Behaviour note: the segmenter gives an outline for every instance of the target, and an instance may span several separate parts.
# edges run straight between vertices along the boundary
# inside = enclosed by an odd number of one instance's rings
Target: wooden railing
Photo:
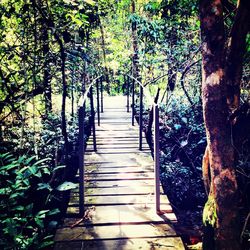
[[[153,100],[149,92],[141,82],[137,79],[130,75],[126,76],[130,79],[123,78],[126,79],[127,95],[127,112],[129,112],[129,106],[130,92],[132,101],[131,105],[132,111],[132,126],[134,126],[135,112],[135,85],[138,84],[140,88],[139,97],[139,150],[142,150],[143,125],[143,96],[146,96],[147,100],[149,100],[151,105],[153,106],[153,119],[154,129],[153,140],[154,150],[153,154],[154,158],[154,169],[155,191],[155,208],[157,213],[160,212],[160,165],[159,160],[160,156],[159,139],[159,107],[158,103]],[[129,79],[133,80],[132,81],[132,85],[130,86],[129,82],[130,83]],[[130,89],[131,86],[131,91]]]
[[[103,87],[102,76],[99,76],[92,81],[89,85],[82,98],[80,98],[78,107],[79,117],[79,215],[82,216],[84,215],[84,174],[85,170],[84,163],[85,146],[84,141],[84,123],[86,111],[85,110],[86,102],[89,97],[90,103],[90,124],[92,132],[93,140],[93,150],[97,151],[96,139],[95,126],[95,115],[94,102],[93,89],[95,84],[96,89],[97,117],[98,126],[100,126],[100,113],[103,112]],[[132,86],[129,85],[130,81],[127,79],[127,112],[129,112],[129,108],[130,92],[132,96],[132,101],[131,105],[132,111],[132,124],[134,127],[135,111],[135,85],[138,84],[140,88],[140,95],[139,128],[139,150],[142,150],[143,120],[143,96],[150,100],[153,107],[153,113],[154,133],[153,137],[154,151],[154,159],[155,199],[156,213],[160,212],[160,180],[159,173],[160,175],[159,162],[160,151],[159,148],[159,108],[158,103],[155,102],[150,95],[149,91],[144,87],[142,83],[132,76],[128,75],[126,76],[132,80]]]
[[[96,87],[96,92],[97,114],[98,126],[100,126],[100,108],[103,113],[103,89],[102,76],[99,76],[92,81],[83,95],[80,99],[78,104],[79,126],[79,139],[78,137],[79,145],[78,151],[79,157],[79,215],[82,216],[84,215],[84,178],[85,170],[84,163],[85,145],[85,141],[84,136],[85,132],[84,129],[85,123],[86,107],[86,103],[89,98],[90,104],[90,127],[92,132],[93,140],[93,151],[97,151],[96,137],[95,122],[95,116],[94,99],[93,90],[94,84]],[[100,94],[100,83],[101,85],[101,97]],[[101,101],[101,106],[100,104]]]

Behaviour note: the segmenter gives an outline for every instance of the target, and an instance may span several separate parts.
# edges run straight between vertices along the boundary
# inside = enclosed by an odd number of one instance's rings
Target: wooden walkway
[[[97,128],[97,152],[92,151],[91,140],[89,141],[85,158],[85,177],[86,181],[85,186],[85,205],[86,209],[84,221],[77,218],[66,218],[62,227],[58,229],[55,238],[55,250],[77,249],[120,250],[176,249],[185,250],[184,246],[180,237],[176,235],[173,225],[176,221],[176,218],[166,196],[161,193],[161,215],[157,215],[155,211],[154,196],[154,185],[153,162],[145,139],[143,139],[143,151],[138,151],[138,126],[131,127],[131,114],[126,112],[126,98],[121,97],[105,97],[104,112],[101,116],[101,126]],[[76,191],[71,193],[71,200],[68,209],[68,213],[73,213],[78,211],[77,205],[78,201],[78,193]]]

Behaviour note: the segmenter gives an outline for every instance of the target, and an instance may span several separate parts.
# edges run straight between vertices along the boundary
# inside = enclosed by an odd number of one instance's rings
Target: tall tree
[[[105,76],[108,87],[107,89],[109,94],[110,91],[110,85],[109,72],[107,64],[106,52],[105,41],[105,35],[104,28],[102,24],[102,22],[100,16],[98,16],[99,20],[99,24],[101,35],[101,46],[103,54],[104,67],[105,71]]]
[[[228,1],[214,0],[200,0],[200,6],[199,6],[201,26],[202,52],[202,66],[203,70],[202,89],[203,111],[207,137],[207,147],[203,162],[204,176],[207,181],[208,187],[208,201],[205,206],[203,218],[206,223],[211,225],[214,229],[214,244],[213,248],[218,249],[236,250],[240,248],[240,235],[238,217],[238,203],[239,199],[238,188],[235,171],[236,155],[234,142],[232,139],[232,124],[230,118],[233,112],[239,108],[240,92],[240,82],[242,74],[242,65],[246,44],[246,37],[249,30],[250,18],[250,13],[249,2],[246,0],[238,0],[237,11],[230,35],[228,44],[225,38],[225,30],[223,16],[223,3]],[[205,243],[203,249],[212,249],[212,248]],[[210,178],[206,175],[210,173]]]
[[[139,48],[138,44],[137,29],[137,24],[135,19],[136,11],[136,5],[135,0],[132,0],[131,3],[131,12],[134,16],[132,20],[132,36],[133,52],[133,56],[132,60],[133,64],[133,77],[138,78],[139,78],[140,73],[139,72]]]
[[[50,77],[49,62],[49,58],[48,60],[49,54],[49,41],[48,30],[46,26],[43,26],[42,29],[42,38],[43,42],[42,49],[44,58],[43,73],[43,83],[45,90],[44,96],[45,102],[45,106],[46,114],[48,115],[52,110],[52,89],[50,80],[51,76]]]

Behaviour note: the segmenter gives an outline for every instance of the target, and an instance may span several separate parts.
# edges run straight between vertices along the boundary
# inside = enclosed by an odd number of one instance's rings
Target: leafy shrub
[[[50,113],[46,119],[42,124],[42,129],[40,133],[38,144],[39,152],[39,156],[43,158],[49,158],[52,160],[51,164],[55,166],[59,164],[64,164],[64,160],[62,155],[64,144],[64,140],[61,131],[61,119],[59,115]],[[77,151],[78,135],[78,117],[76,116],[75,118],[71,118],[68,123],[67,127],[68,139],[71,153],[73,151]],[[85,142],[86,142],[90,134],[89,122],[90,112],[88,108],[86,112],[85,123]]]
[[[202,179],[202,159],[206,145],[206,139],[205,130],[203,125],[203,121],[201,104],[197,104],[191,107],[178,101],[172,100],[169,106],[163,105],[160,106],[160,146],[161,154],[160,158],[161,174],[161,181],[164,190],[173,205],[180,208],[192,209],[200,205],[204,205],[206,196]],[[143,111],[144,129],[146,132],[149,118],[149,109]],[[137,120],[138,120],[139,109],[137,104],[135,109]]]
[[[60,212],[58,209],[49,209],[49,203],[53,195],[53,190],[49,183],[46,181],[52,172],[46,162],[49,159],[36,160],[34,155],[33,157],[22,156],[17,159],[12,155],[8,153],[0,154],[0,199],[1,197],[0,208],[1,212],[0,217],[0,249],[41,249],[47,247],[53,243],[52,239],[53,235],[50,235],[48,229],[53,229],[58,223],[52,219],[54,215]],[[39,203],[35,203],[36,199],[33,197],[39,197]]]
[[[206,137],[203,125],[202,110],[200,103],[188,108],[186,105],[179,103],[173,102],[169,108],[162,106],[161,108],[160,123],[160,147],[162,152],[161,161],[161,177],[163,186],[173,204],[181,208],[193,208],[204,203],[205,199],[205,195],[202,177],[202,159],[206,144]]]
[[[18,143],[19,134],[18,130],[14,131],[16,140],[12,138],[13,133],[10,133],[9,140],[13,144],[9,144],[2,152],[6,152],[8,150],[16,155],[16,158],[10,153],[0,154],[0,208],[1,212],[0,217],[0,249],[40,249],[49,247],[53,242],[53,234],[63,211],[65,210],[68,195],[70,190],[76,188],[77,184],[72,183],[73,177],[73,172],[76,173],[78,165],[78,144],[78,119],[73,119],[68,122],[67,128],[70,151],[69,161],[72,166],[71,170],[72,175],[66,182],[62,179],[65,166],[64,149],[64,142],[61,133],[61,119],[59,115],[51,114],[42,121],[41,130],[37,136],[36,141],[37,153],[34,152],[34,145],[33,134],[25,127],[25,144],[23,149]],[[89,125],[90,113],[87,109],[85,120],[85,143],[90,135],[90,129]],[[43,160],[37,160],[38,157]],[[24,154],[25,150],[28,153]]]

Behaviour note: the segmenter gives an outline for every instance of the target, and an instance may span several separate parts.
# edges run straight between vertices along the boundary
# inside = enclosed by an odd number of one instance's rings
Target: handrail
[[[79,215],[82,216],[84,215],[84,174],[85,170],[84,165],[84,157],[85,151],[84,136],[84,132],[85,110],[85,103],[88,97],[90,98],[90,105],[91,111],[90,126],[92,127],[93,139],[93,143],[94,151],[97,151],[96,143],[95,122],[94,100],[93,99],[93,86],[96,82],[97,86],[97,105],[99,105],[99,86],[97,81],[102,77],[102,75],[97,77],[92,81],[83,95],[80,99],[78,103],[79,121],[79,147],[78,151],[79,155]],[[99,106],[97,107],[98,117],[98,125],[100,125],[100,116],[99,111],[100,113]],[[87,95],[90,94],[90,96]]]
[[[155,176],[154,174],[155,188],[155,198],[156,212],[159,213],[160,211],[160,156],[159,133],[159,105],[154,103],[153,108],[153,112],[154,130],[154,170]]]
[[[132,126],[134,126],[134,100],[135,86],[135,82],[139,84],[140,88],[140,105],[139,122],[139,150],[142,150],[142,137],[143,121],[142,117],[143,107],[143,95],[144,90],[146,90],[142,83],[139,80],[132,76],[128,75],[133,81],[132,88]],[[146,93],[144,94],[145,96],[146,94]]]
[[[142,119],[143,107],[143,92],[144,90],[144,95],[149,99],[151,104],[153,106],[153,110],[154,132],[154,149],[153,147],[154,153],[153,152],[154,158],[154,170],[155,194],[155,207],[156,213],[160,213],[160,160],[159,162],[160,156],[159,135],[159,105],[156,100],[152,98],[148,90],[139,80],[132,76],[128,75],[127,76],[129,77],[133,80],[132,85],[132,125],[134,125],[134,84],[135,82],[139,84],[140,88],[140,103],[139,124],[139,150],[142,150],[142,135],[143,123]],[[129,84],[127,84],[128,89],[129,88]],[[129,91],[127,91],[128,96],[129,95]]]
[[[144,94],[150,101],[152,105],[154,103],[154,99],[153,99],[145,85],[144,85],[137,79],[132,76],[127,74],[127,76],[134,80],[135,81],[140,85],[138,86],[141,86],[145,92],[144,93]]]
[[[145,95],[150,102],[153,107],[155,103],[155,101],[151,96],[148,90],[139,80],[134,77],[130,75],[126,75],[129,77],[133,80],[132,89],[132,126],[134,126],[134,83],[136,82],[140,87],[140,104],[139,121],[139,150],[142,150],[142,137],[143,123],[143,119],[142,115],[143,111],[143,95]]]
[[[88,97],[88,93],[89,93],[91,88],[98,79],[102,77],[102,75],[99,76],[94,79],[93,80],[90,84],[87,89],[84,93],[83,96],[81,96],[78,102],[78,107],[79,107],[83,106],[86,101]]]

